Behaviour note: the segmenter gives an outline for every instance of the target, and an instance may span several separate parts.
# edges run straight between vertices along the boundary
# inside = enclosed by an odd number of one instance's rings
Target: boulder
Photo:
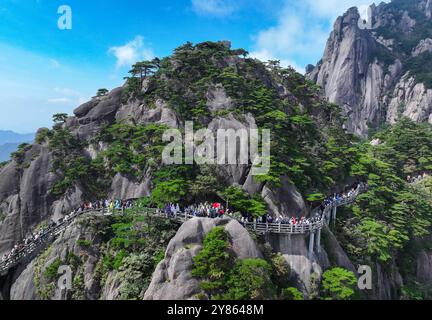
[[[306,216],[308,212],[304,201],[301,195],[298,191],[295,186],[290,183],[288,177],[281,177],[281,187],[276,189],[270,188],[268,186],[264,186],[262,193],[263,198],[269,206],[269,212],[275,217],[280,216],[284,217],[285,216],[289,217],[296,216]]]
[[[207,102],[207,106],[211,112],[215,112],[221,110],[228,109],[232,109],[233,105],[232,98],[228,97],[226,92],[222,84],[216,84],[218,85],[211,86],[208,90],[206,94]]]
[[[257,246],[248,233],[237,221],[229,219],[219,219],[195,218],[186,222],[181,226],[176,235],[170,242],[167,248],[164,260],[159,263],[153,275],[152,280],[144,296],[144,300],[183,300],[196,299],[196,295],[201,292],[199,280],[192,277],[193,259],[201,250],[203,240],[206,234],[215,227],[220,226],[225,226],[225,229],[228,234],[232,244],[232,249],[237,258],[243,259],[250,258],[260,258],[262,255]]]

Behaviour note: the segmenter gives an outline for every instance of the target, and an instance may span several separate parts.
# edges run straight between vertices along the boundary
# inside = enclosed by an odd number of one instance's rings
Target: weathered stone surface
[[[363,136],[367,131],[367,123],[377,123],[377,106],[383,79],[383,72],[380,66],[373,63],[372,58],[376,43],[368,30],[361,30],[358,26],[358,21],[360,17],[356,8],[352,8],[343,16],[337,19],[334,26],[334,30],[330,36],[322,60],[308,76],[322,86],[326,96],[330,101],[338,103],[349,118],[348,129]]]
[[[109,196],[110,198],[123,199],[136,199],[149,196],[151,192],[151,182],[150,178],[146,178],[142,181],[137,181],[135,177],[129,177],[122,176],[119,172],[114,178],[111,185],[111,189],[112,191]]]
[[[416,266],[417,266],[416,274],[418,279],[421,283],[431,283],[432,281],[432,255],[429,253],[425,251],[421,251],[417,256]]]
[[[25,269],[17,280],[12,286],[10,294],[10,300],[34,300],[36,296],[36,289],[34,283],[34,265],[31,264]]]
[[[120,295],[121,279],[119,279],[118,272],[114,271],[113,271],[109,273],[105,283],[105,285],[102,289],[100,300],[107,300],[111,301],[113,300],[117,300]]]
[[[334,234],[330,231],[328,227],[325,227],[322,232],[323,239],[322,243],[325,243],[325,247],[324,247],[331,264],[333,265],[342,267],[356,273],[357,271],[353,264],[349,258],[340,245]]]
[[[73,188],[69,189],[65,195],[59,200],[55,201],[52,205],[51,210],[53,213],[52,220],[57,221],[63,218],[65,214],[67,214],[71,212],[81,205],[86,199],[85,191],[79,186],[74,186]]]
[[[420,43],[414,49],[412,53],[412,56],[415,57],[425,52],[432,52],[432,39],[428,38],[425,39],[420,41]]]
[[[307,76],[321,86],[326,97],[332,102],[339,104],[348,118],[347,129],[366,138],[369,128],[377,128],[384,122],[393,123],[402,116],[408,117],[417,122],[432,121],[432,111],[430,107],[430,94],[423,85],[406,73],[404,64],[395,57],[405,55],[395,51],[395,39],[387,39],[375,32],[379,27],[404,34],[408,37],[417,24],[411,13],[407,11],[394,11],[387,3],[382,3],[378,6],[371,6],[369,20],[371,27],[360,29],[358,25],[359,16],[357,8],[351,8],[342,16],[337,19],[333,31],[329,37],[323,57],[314,69],[309,68]],[[432,51],[432,41],[429,37],[421,41],[412,51],[412,56],[417,56],[422,53]],[[431,1],[422,0],[415,0],[417,7],[424,11],[429,18]]]
[[[207,107],[208,107],[210,111],[214,112],[220,110],[227,109],[231,109],[233,105],[231,98],[227,96],[227,94],[225,90],[222,85],[223,84],[218,84],[209,88],[206,94],[207,102]]]
[[[416,275],[417,281],[418,281],[423,284],[428,285],[432,284],[432,254],[431,250],[423,249],[417,253],[415,257],[416,271]],[[432,237],[429,236],[423,240],[428,242],[432,241]],[[421,243],[419,243],[420,247]]]
[[[104,222],[105,217],[92,217],[91,214],[86,214],[75,221],[61,236],[57,238],[49,249],[45,259],[39,263],[39,267],[42,272],[57,259],[65,262],[71,254],[80,258],[81,263],[79,268],[83,278],[83,292],[80,292],[86,300],[97,300],[101,290],[95,276],[95,270],[96,264],[99,259],[99,251],[100,237],[95,233],[95,229],[99,228]],[[23,299],[30,300],[39,300],[38,288],[34,282],[36,267],[39,259],[34,259],[20,275],[11,287],[10,295],[12,300],[19,300]],[[54,300],[62,300],[70,298],[70,294],[61,291],[56,287],[50,298]],[[93,243],[91,247],[83,247],[79,245],[78,240],[87,240]],[[44,277],[40,277],[38,285],[40,289],[49,284]],[[108,288],[105,292],[106,297],[115,296]],[[74,277],[78,270],[74,270]],[[115,291],[116,287],[111,289]]]
[[[271,214],[275,217],[280,216],[286,216],[290,217],[295,216],[306,216],[308,212],[304,201],[301,195],[298,191],[295,186],[290,183],[287,177],[281,177],[281,187],[275,190],[269,188],[265,185],[262,191],[262,196],[263,198],[269,206],[269,210]]]
[[[403,284],[403,280],[393,260],[393,262],[388,266],[384,269],[379,263],[376,263],[375,268],[376,271],[374,275],[376,280],[372,291],[372,295],[375,299],[382,300],[390,300],[397,299],[399,295],[398,291]]]
[[[136,101],[131,102],[128,104],[121,107],[120,108],[115,118],[119,121],[128,121],[135,124],[146,124],[155,123],[162,124],[166,125],[171,128],[178,128],[180,125],[178,118],[176,114],[172,109],[168,107],[167,103],[163,99],[158,99],[153,106],[145,105],[141,104]]]
[[[144,296],[144,300],[178,300],[195,299],[195,295],[200,292],[199,281],[193,278],[191,274],[193,263],[193,259],[202,247],[196,245],[189,249],[180,248],[172,258],[167,261],[161,261],[153,275],[152,281]]]
[[[415,121],[432,123],[432,90],[425,88],[424,84],[420,83],[416,83],[415,79],[408,74],[405,74],[396,85],[394,90],[393,97],[389,103],[387,117],[387,121],[390,123],[394,123],[401,117],[407,117]]]
[[[49,217],[50,198],[47,192],[54,182],[56,178],[54,174],[50,172],[51,164],[51,157],[46,146],[35,144],[26,154],[23,161],[23,165],[19,166],[14,162],[12,162],[0,171],[0,206],[7,209],[5,212],[6,218],[0,224],[0,254],[9,250],[16,242],[21,240],[37,223]]]
[[[114,118],[115,114],[120,106],[121,100],[121,95],[123,88],[116,88],[110,92],[108,96],[103,98],[99,100],[97,104],[89,109],[88,107],[83,111],[88,111],[84,116],[79,119],[80,123],[85,124],[94,121],[111,120]],[[82,110],[78,110],[79,113]]]
[[[81,118],[87,115],[91,109],[97,105],[98,101],[99,100],[94,99],[92,100],[87,102],[83,104],[74,110],[74,113],[76,117]]]
[[[319,280],[322,274],[322,268],[318,263],[315,256],[313,256],[311,261],[308,256],[308,237],[304,235],[294,235],[272,234],[268,234],[266,239],[272,247],[275,252],[280,252],[287,262],[290,267],[291,272],[290,279],[299,288],[306,294],[310,293],[312,288],[311,284],[314,279]]]
[[[181,300],[196,299],[196,295],[201,292],[198,280],[192,277],[191,272],[193,265],[193,259],[202,247],[202,243],[205,236],[210,230],[217,226],[224,226],[232,242],[232,249],[236,256],[241,259],[262,257],[259,249],[246,230],[236,221],[228,219],[218,219],[196,218],[183,224],[178,231],[176,235],[170,242],[166,250],[165,259],[160,262],[155,271],[150,285],[144,296],[144,300]]]

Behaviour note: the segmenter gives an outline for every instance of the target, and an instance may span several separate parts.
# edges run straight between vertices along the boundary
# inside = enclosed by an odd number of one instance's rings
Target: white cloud
[[[291,60],[287,59],[282,59],[278,58],[266,49],[260,49],[259,51],[255,51],[250,53],[251,58],[255,58],[264,62],[271,60],[279,60],[282,67],[286,67],[290,66],[297,70],[297,71],[301,73],[305,73],[305,68],[300,66],[295,62]]]
[[[342,15],[345,11],[351,7],[358,7],[361,14],[362,18],[367,18],[367,8],[373,3],[378,4],[381,2],[390,2],[390,0],[327,0],[304,0],[305,4],[314,15],[321,17],[326,17],[333,20],[338,16]]]
[[[261,59],[266,58],[281,60],[282,65],[289,64],[299,71],[304,73],[304,66],[300,67],[296,60],[300,56],[309,61],[314,58],[317,52],[321,52],[326,40],[329,32],[311,24],[293,11],[291,7],[286,7],[280,15],[276,26],[270,28],[262,31],[255,37],[255,44],[250,55]]]
[[[144,42],[144,38],[141,36],[136,36],[133,40],[129,42],[122,46],[116,46],[109,48],[108,53],[114,55],[117,60],[116,64],[117,68],[126,66],[130,66],[136,62],[140,60],[149,60],[154,59],[155,55],[152,49],[145,46]]]
[[[52,99],[48,99],[47,102],[51,104],[70,104],[71,102],[71,100],[67,98],[50,98]]]
[[[75,90],[68,88],[63,88],[57,87],[53,89],[55,93],[61,96],[62,97],[51,98],[46,101],[50,104],[61,104],[74,107],[78,106],[90,100],[88,97],[84,97],[82,93],[76,90]]]
[[[78,91],[68,88],[63,88],[58,87],[54,88],[54,90],[55,92],[66,96],[73,97],[77,97],[81,96],[81,93]]]
[[[275,26],[269,28],[261,31],[254,37],[255,42],[252,48],[251,56],[263,60],[280,60],[282,65],[289,64],[299,71],[304,73],[304,67],[300,67],[299,64],[315,63],[319,58],[323,51],[334,21],[336,17],[341,15],[348,9],[354,6],[358,6],[362,18],[367,19],[367,10],[372,0],[304,0],[303,3],[286,0],[284,6],[279,15]],[[377,3],[382,1],[374,1]]]
[[[192,7],[195,12],[199,14],[207,15],[222,16],[226,16],[232,14],[237,8],[234,1],[224,0],[192,0]]]

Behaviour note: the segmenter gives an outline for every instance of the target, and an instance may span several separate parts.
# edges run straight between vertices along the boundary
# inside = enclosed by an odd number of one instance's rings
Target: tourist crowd
[[[9,252],[5,254],[1,257],[0,262],[1,263],[8,260],[17,254],[27,250],[31,244],[40,240],[49,234],[59,226],[67,223],[72,221],[76,216],[80,215],[85,212],[95,210],[106,210],[107,213],[112,212],[115,210],[122,210],[130,208],[134,205],[134,200],[116,200],[102,200],[93,202],[87,201],[83,202],[78,208],[74,210],[69,214],[65,215],[63,219],[56,221],[52,221],[47,225],[41,226],[38,231],[33,232],[26,236],[23,240],[16,244],[14,246]]]
[[[237,216],[231,211],[218,202],[211,203],[207,202],[191,205],[181,208],[179,204],[169,203],[162,210],[158,209],[156,213],[165,215],[169,217],[174,217],[183,214],[187,214],[194,217],[220,218],[227,216],[237,219],[244,225],[247,223],[272,223],[296,226],[307,226],[322,221],[327,208],[342,204],[347,200],[353,199],[359,193],[365,190],[368,186],[364,183],[359,183],[351,187],[345,192],[335,194],[325,199],[321,205],[314,211],[311,217],[306,217],[300,213],[293,217],[287,217],[279,216],[275,218],[268,214],[259,217],[255,217],[249,213],[241,213],[241,216]],[[53,231],[60,225],[68,223],[78,216],[85,212],[95,210],[101,210],[107,213],[112,213],[116,210],[125,210],[134,206],[134,200],[102,200],[93,202],[85,201],[76,209],[59,221],[52,221],[46,226],[40,227],[38,231],[30,234],[22,241],[14,246],[10,252],[6,254],[0,259],[0,264],[8,260],[15,255],[27,249],[32,243],[36,242]]]
[[[408,175],[407,178],[407,182],[412,184],[417,183],[430,176],[428,173],[424,172],[423,174],[420,174],[412,176]]]
[[[213,218],[222,217],[225,215],[231,215],[230,211],[225,209],[221,203],[217,202],[211,203],[205,202],[203,203],[190,205],[183,208],[183,210],[181,209],[179,204],[168,203],[163,209],[163,213],[169,216],[176,216],[180,214],[187,214],[196,217],[204,217]]]
[[[363,182],[359,183],[351,186],[348,190],[343,192],[334,194],[333,196],[327,197],[319,207],[317,211],[320,215],[324,214],[326,208],[331,207],[337,206],[342,204],[346,201],[348,200],[352,200],[354,198],[360,193],[366,190],[367,186],[367,184]]]

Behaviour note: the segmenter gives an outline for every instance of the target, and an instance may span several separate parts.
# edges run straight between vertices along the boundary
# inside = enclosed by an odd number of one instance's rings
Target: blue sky
[[[172,50],[187,41],[196,42],[211,40],[230,40],[235,48],[246,48],[253,56],[263,60],[278,59],[285,65],[291,64],[302,72],[305,65],[319,60],[335,18],[351,6],[358,6],[363,14],[372,0],[161,0],[155,1],[139,0],[0,0],[0,130],[12,130],[23,133],[32,132],[43,126],[51,127],[51,117],[54,113],[63,112],[72,114],[73,109],[90,98],[101,86],[111,89],[121,85],[130,65],[135,61],[156,56],[162,57],[170,54]],[[56,26],[60,16],[57,12],[60,5],[68,5],[72,10],[72,30],[61,30]]]

